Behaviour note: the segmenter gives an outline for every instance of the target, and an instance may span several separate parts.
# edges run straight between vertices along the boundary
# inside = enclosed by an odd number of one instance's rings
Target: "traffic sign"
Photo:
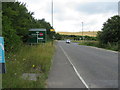
[[[50,29],[50,31],[56,31],[54,29]]]
[[[43,33],[39,33],[40,36],[43,36]]]
[[[42,29],[41,27],[41,29],[39,28],[37,29],[30,29],[29,32],[29,36],[28,43],[32,44],[43,43],[41,42],[45,43],[47,41],[47,37],[46,34],[47,36],[46,29]]]

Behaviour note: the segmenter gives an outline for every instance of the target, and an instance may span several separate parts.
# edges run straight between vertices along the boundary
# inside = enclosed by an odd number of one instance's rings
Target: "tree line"
[[[120,16],[118,15],[114,15],[116,16],[111,17],[105,22],[104,22],[102,30],[98,32],[97,37],[97,38],[99,42],[101,47],[110,47],[114,49],[115,50],[119,50],[120,52],[120,46],[119,48],[120,44]]]
[[[74,35],[62,35],[58,33],[55,35],[55,36],[57,40],[63,40],[67,39],[76,40],[95,40],[96,42],[97,38],[92,36],[88,36],[84,35],[86,36]]]
[[[57,34],[54,32],[49,32],[51,31],[49,30],[53,28],[48,21],[47,23],[44,18],[40,20],[41,19],[35,19],[33,16],[34,13],[27,10],[26,5],[25,3],[17,2],[6,2],[2,3],[2,5],[3,9],[2,10],[2,16],[3,36],[5,39],[5,49],[8,51],[13,51],[18,49],[21,45],[22,44],[27,42],[28,38],[28,34],[29,34],[28,30],[31,28],[44,28],[48,31],[47,32],[48,39],[52,39],[53,35],[54,35],[56,39],[60,40],[66,38],[64,37],[69,37],[63,35]],[[115,15],[107,20],[103,25],[103,26],[102,30],[98,32],[97,37],[97,39],[92,37],[85,36],[86,39],[91,40],[97,40],[99,41],[101,45],[103,45],[110,44],[108,45],[115,44],[120,44],[117,42],[120,42],[120,35],[119,31],[120,27],[120,17],[119,15]],[[83,37],[73,36],[68,36],[76,39],[82,38]]]
[[[120,30],[119,31],[120,27],[120,16],[118,15],[116,15],[110,18],[105,22],[104,22],[102,30],[100,32],[99,31],[97,36],[98,38],[98,39],[100,42],[105,44],[110,43],[116,43],[120,41],[119,37],[120,39],[120,32],[119,34]]]
[[[52,36],[56,33],[54,32],[50,32],[50,29],[53,28],[48,21],[47,23],[44,18],[40,20],[41,19],[35,19],[33,16],[34,13],[27,10],[26,5],[25,3],[17,2],[3,2],[2,5],[3,9],[2,7],[2,22],[3,36],[5,40],[5,47],[6,51],[13,51],[19,49],[19,47],[23,44],[27,42],[28,38],[29,31],[28,30],[32,28],[45,28],[47,31],[47,35],[49,39],[52,39]]]

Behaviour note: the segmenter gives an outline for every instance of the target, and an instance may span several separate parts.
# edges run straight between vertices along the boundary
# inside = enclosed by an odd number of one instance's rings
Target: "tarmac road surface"
[[[66,44],[65,41],[58,41],[56,47],[56,52],[53,59],[53,63],[51,68],[47,82],[48,89],[49,88],[118,88],[118,53],[113,51],[110,51],[102,49],[87,46],[79,45],[75,44],[77,43]]]

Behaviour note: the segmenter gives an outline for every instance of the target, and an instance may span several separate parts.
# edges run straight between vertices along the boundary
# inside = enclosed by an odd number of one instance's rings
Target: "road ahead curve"
[[[56,53],[53,60],[53,64],[49,75],[48,82],[48,87],[51,88],[87,88],[87,86],[90,88],[117,88],[118,86],[118,53],[101,49],[93,48],[91,47],[78,45],[74,43],[68,44],[67,44],[63,41],[58,41],[56,47]],[[76,68],[76,72],[75,70]],[[80,78],[79,76],[80,74]]]

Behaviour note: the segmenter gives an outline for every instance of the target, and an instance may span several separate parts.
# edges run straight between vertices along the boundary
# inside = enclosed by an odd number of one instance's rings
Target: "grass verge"
[[[7,73],[3,74],[2,81],[3,88],[45,88],[46,82],[46,78],[47,80],[49,70],[51,65],[51,61],[54,53],[54,47],[51,42],[43,44],[31,46],[25,45],[22,47],[21,46],[21,50],[15,53],[6,53],[6,65]],[[38,78],[37,77],[37,81],[27,80],[23,79],[22,77],[23,73],[35,73],[40,74]]]
[[[102,44],[98,42],[100,41],[89,41],[86,40],[82,41],[71,41],[74,42],[79,43],[79,45],[93,46],[95,47],[102,48],[115,51],[120,51],[118,47],[118,43],[114,43],[110,44],[111,43],[106,44]]]

